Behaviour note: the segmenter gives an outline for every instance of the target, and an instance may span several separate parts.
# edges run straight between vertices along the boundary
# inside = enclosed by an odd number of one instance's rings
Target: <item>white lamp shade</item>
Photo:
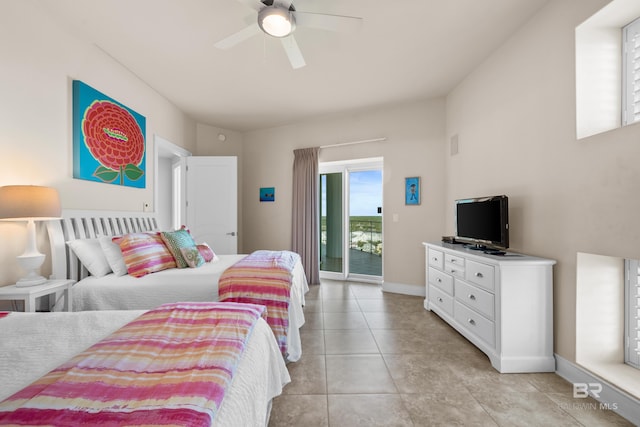
[[[14,185],[0,187],[0,220],[25,220],[29,219],[40,220],[54,219],[60,217],[61,213],[61,209],[60,202],[57,190],[49,187],[22,185]]]

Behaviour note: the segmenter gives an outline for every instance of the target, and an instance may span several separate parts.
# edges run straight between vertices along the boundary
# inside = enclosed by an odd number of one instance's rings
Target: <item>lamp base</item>
[[[27,271],[27,275],[18,280],[16,284],[17,287],[25,287],[39,285],[45,283],[47,279],[37,273],[46,256],[36,251],[36,252],[31,251],[17,257],[18,263],[23,269]]]
[[[36,275],[30,276],[32,275],[27,276],[20,279],[16,282],[16,287],[27,287],[39,285],[43,284],[47,282],[47,280],[45,277]]]

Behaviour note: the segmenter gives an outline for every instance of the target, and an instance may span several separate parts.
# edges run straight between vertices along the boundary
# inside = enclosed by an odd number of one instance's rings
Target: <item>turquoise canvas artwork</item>
[[[145,188],[146,179],[145,174],[146,164],[145,145],[146,118],[79,80],[73,80],[73,178],[138,188]]]
[[[410,177],[405,179],[405,205],[420,205],[420,177]]]
[[[264,188],[260,188],[260,202],[274,202],[275,200],[275,188],[273,187],[262,187]]]

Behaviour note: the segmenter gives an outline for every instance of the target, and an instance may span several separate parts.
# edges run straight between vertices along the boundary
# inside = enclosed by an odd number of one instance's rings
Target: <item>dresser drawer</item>
[[[445,312],[450,316],[453,316],[453,297],[445,293],[438,288],[430,284],[429,289],[429,301],[431,305],[438,307]]]
[[[429,267],[428,272],[428,279],[429,283],[439,288],[448,294],[453,296],[453,277],[432,267]]]
[[[445,263],[456,265],[464,269],[465,262],[464,258],[459,256],[447,253],[445,253],[445,257],[444,259]]]
[[[495,346],[495,324],[478,313],[468,308],[458,301],[454,301],[454,317],[456,321],[469,331],[493,347]]]
[[[428,256],[428,265],[441,269],[443,268],[444,262],[444,253],[440,251],[439,251],[429,248],[427,258]]]
[[[491,291],[494,291],[494,268],[493,266],[469,260],[467,260],[465,277],[467,281],[480,286]]]
[[[455,280],[454,287],[454,291],[455,299],[469,307],[479,312],[490,320],[494,320],[494,295],[488,292],[460,280]]]
[[[451,263],[445,261],[444,270],[448,273],[452,275],[457,277],[464,278],[465,276],[465,272],[464,265],[457,264]]]

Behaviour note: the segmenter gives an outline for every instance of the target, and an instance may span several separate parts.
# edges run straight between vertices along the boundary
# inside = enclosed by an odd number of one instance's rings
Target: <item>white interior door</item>
[[[237,254],[237,156],[194,156],[185,158],[186,166],[186,223],[196,241],[208,243],[216,254]]]

